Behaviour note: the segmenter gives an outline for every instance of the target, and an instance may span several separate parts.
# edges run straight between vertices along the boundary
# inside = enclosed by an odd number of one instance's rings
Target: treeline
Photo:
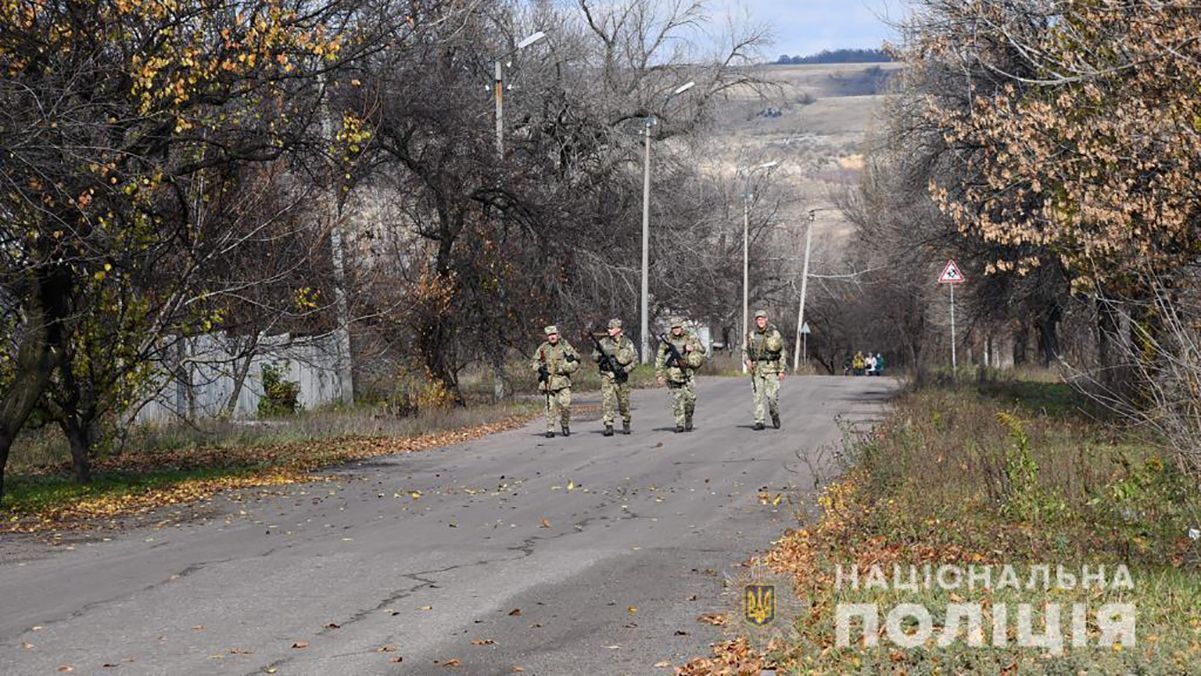
[[[52,1],[0,4],[0,322],[0,480],[16,435],[31,427],[57,427],[68,441],[77,478],[88,480],[92,455],[112,448],[130,413],[165,386],[164,374],[185,382],[194,372],[186,344],[201,334],[228,342],[221,368],[242,383],[266,335],[338,335],[338,362],[360,396],[387,396],[415,382],[423,401],[463,402],[459,375],[472,365],[494,369],[501,397],[511,391],[503,365],[536,344],[536,328],[558,320],[577,327],[637,308],[642,137],[649,132],[654,148],[651,296],[654,315],[670,310],[734,327],[735,290],[714,281],[737,277],[740,226],[725,214],[738,185],[701,174],[694,154],[716,97],[732,87],[757,86],[745,68],[762,36],[741,31],[727,53],[707,62],[681,48],[702,14],[699,2],[674,5],[666,17],[651,0],[577,4],[384,0],[256,0],[228,3],[204,1],[104,0],[88,3]],[[491,85],[498,59],[512,88],[504,100],[503,139],[497,138]],[[541,32],[547,37],[519,50],[522,39]],[[696,86],[676,98],[668,95],[689,80]],[[756,219],[753,238],[767,227]]]
[[[870,63],[891,62],[895,60],[889,53],[884,50],[875,48],[856,48],[849,49],[823,50],[816,54],[805,56],[790,56],[786,54],[780,55],[774,63],[778,65],[823,64],[858,63]]]
[[[1035,355],[1042,364],[1057,366],[1085,391],[1154,431],[1186,470],[1201,475],[1201,327],[1196,320],[1201,310],[1201,181],[1194,164],[1201,151],[1201,101],[1195,84],[1201,76],[1201,15],[1156,2],[1031,5],[960,0],[924,0],[906,31],[905,68],[879,131],[870,140],[862,184],[842,205],[858,227],[854,252],[865,275],[864,293],[848,297],[851,316],[872,317],[874,335],[895,341],[920,370],[945,361],[947,293],[932,282],[945,259],[955,256],[970,281],[956,290],[960,334],[980,363],[1019,363]]]

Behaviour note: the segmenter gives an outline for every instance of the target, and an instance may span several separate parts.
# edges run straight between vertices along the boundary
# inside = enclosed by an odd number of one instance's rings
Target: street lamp
[[[649,219],[651,130],[658,122],[653,114],[644,119],[644,164],[641,267],[640,298],[640,354],[642,363],[649,363],[650,357],[648,304],[649,292],[648,275],[649,265]],[[664,107],[675,97],[695,87],[695,81],[688,81],[671,92],[664,100]]]
[[[496,59],[494,66],[495,127],[497,153],[501,158],[504,154],[503,135],[504,131],[503,118],[503,78],[502,61],[506,58],[546,37],[546,32],[538,31],[521,40],[514,48],[502,56]]]
[[[816,212],[822,209],[809,209],[809,215],[805,241],[805,252],[803,261],[801,287],[798,314],[796,343],[794,349],[794,373],[799,372],[802,340],[803,340],[802,332],[804,328],[804,314],[808,274],[811,238]]]
[[[755,171],[767,170],[778,165],[779,161],[772,161],[752,167],[738,169],[739,173],[744,173],[746,177],[744,191],[743,266],[742,324],[742,333],[740,345],[743,374],[748,372],[745,349],[745,342],[749,334],[748,308],[749,288],[749,224],[752,195],[750,182]]]

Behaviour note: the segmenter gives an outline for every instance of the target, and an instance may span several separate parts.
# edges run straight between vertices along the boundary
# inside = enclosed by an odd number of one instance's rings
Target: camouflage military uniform
[[[539,381],[539,391],[548,394],[546,413],[547,419],[547,436],[554,436],[556,418],[564,435],[569,435],[569,429],[571,406],[571,374],[579,369],[579,357],[574,348],[564,339],[561,338],[553,345],[549,340],[541,344],[535,353],[532,365],[534,372],[540,373],[542,366],[546,367],[547,379]],[[548,336],[559,333],[556,326],[549,326],[544,329]]]
[[[671,353],[666,343],[661,338],[656,361],[656,377],[665,381],[672,394],[676,431],[691,431],[695,406],[694,372],[704,364],[704,347],[696,337],[685,330],[678,335],[670,331],[665,337],[684,359],[684,364],[673,363],[668,365]],[[672,320],[672,329],[679,328],[683,329],[683,321],[677,318]]]
[[[602,361],[602,355],[600,350],[593,349],[593,358],[601,368],[600,372],[602,399],[602,421],[605,426],[605,435],[611,435],[616,412],[620,412],[623,422],[623,432],[629,434],[631,418],[629,398],[630,390],[628,375],[638,364],[637,350],[631,340],[621,333],[615,338],[609,335],[599,340],[600,347],[604,354],[615,358],[619,371],[615,373],[607,368]],[[621,328],[621,321],[614,319],[609,322],[609,329]]]
[[[778,330],[771,324],[767,324],[762,328],[756,327],[748,334],[745,346],[745,353],[750,363],[751,376],[753,381],[754,418],[756,429],[762,429],[766,413],[770,413],[774,428],[780,428],[780,419],[778,401],[780,374],[786,372],[786,366],[783,360],[782,352],[784,348],[783,338]],[[757,311],[756,318],[767,318],[766,311]]]

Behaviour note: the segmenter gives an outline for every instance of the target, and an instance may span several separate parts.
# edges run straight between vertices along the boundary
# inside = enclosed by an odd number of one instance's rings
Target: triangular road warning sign
[[[938,280],[938,283],[955,284],[962,283],[966,281],[962,273],[954,260],[950,258]]]

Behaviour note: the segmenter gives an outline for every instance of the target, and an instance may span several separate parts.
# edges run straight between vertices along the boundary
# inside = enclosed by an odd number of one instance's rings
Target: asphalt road
[[[673,434],[666,390],[635,392],[634,435],[604,438],[598,421],[578,420],[571,438],[542,439],[543,421],[453,447],[384,458],[340,468],[325,482],[223,496],[204,507],[205,516],[185,523],[82,538],[69,547],[42,548],[12,535],[0,541],[0,674],[57,673],[67,665],[76,673],[389,674],[503,674],[630,674],[671,673],[653,665],[705,655],[722,630],[696,620],[702,613],[723,611],[722,580],[750,555],[763,550],[796,520],[788,502],[762,504],[760,490],[798,497],[813,491],[814,476],[842,436],[835,416],[861,424],[878,419],[895,383],[887,378],[808,377],[787,379],[782,388],[783,430],[752,431],[747,379],[702,379],[698,388],[697,430]]]

